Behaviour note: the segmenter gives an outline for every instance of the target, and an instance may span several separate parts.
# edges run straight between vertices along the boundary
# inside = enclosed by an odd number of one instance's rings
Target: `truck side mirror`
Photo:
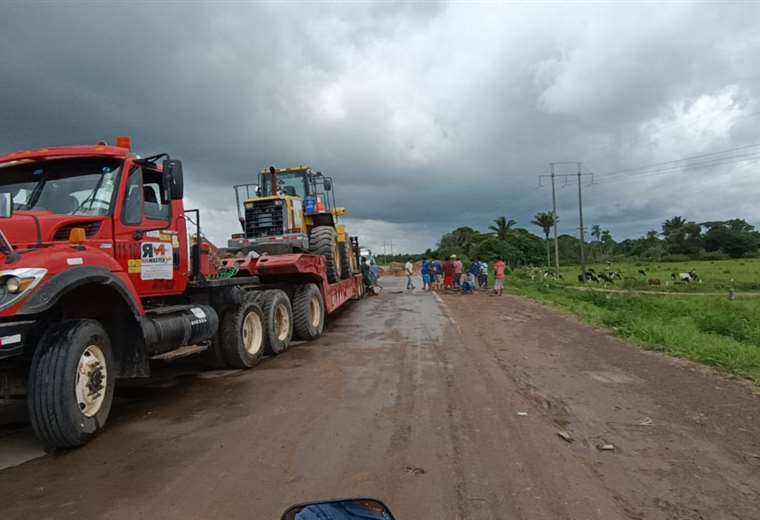
[[[0,218],[10,218],[13,213],[13,199],[11,193],[5,192],[0,194]]]
[[[178,160],[167,159],[163,161],[164,185],[170,200],[182,200],[184,188],[183,187],[183,170],[181,161]]]

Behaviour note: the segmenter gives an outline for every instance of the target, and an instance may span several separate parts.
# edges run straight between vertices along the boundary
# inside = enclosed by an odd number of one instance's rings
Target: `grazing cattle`
[[[608,272],[607,274],[613,279],[623,280],[621,279],[623,278],[621,273],[616,271],[612,271],[614,272]]]
[[[602,280],[608,283],[613,283],[614,281],[613,277],[611,275],[607,273],[600,273],[599,276]]]
[[[696,272],[693,270],[689,272],[673,273],[671,274],[671,278],[674,282],[689,283],[701,282],[700,278]]]
[[[649,278],[648,281],[648,285],[653,286],[661,286],[661,282],[659,279],[653,278]]]
[[[643,269],[639,269],[638,272],[639,274],[643,276],[647,276],[647,272]]]
[[[590,281],[597,282],[597,284],[600,280],[600,277],[590,268],[584,273],[580,273],[578,276],[578,281],[582,283]]]

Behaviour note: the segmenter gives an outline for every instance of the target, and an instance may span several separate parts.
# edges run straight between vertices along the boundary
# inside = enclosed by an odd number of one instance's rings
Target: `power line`
[[[760,143],[757,143],[709,153],[686,157],[679,159],[650,164],[648,165],[624,169],[614,171],[600,174],[596,177],[605,178],[631,172],[645,171],[662,166],[672,165],[673,167],[677,163],[681,163],[694,160],[721,155],[753,148],[760,148]]]
[[[699,169],[709,167],[715,167],[725,165],[738,164],[744,162],[755,162],[760,160],[760,151],[752,153],[722,158],[683,165],[677,165],[664,168],[658,170],[644,171],[623,177],[618,176],[614,177],[600,177],[600,181],[595,181],[594,184],[611,184],[636,180],[643,178],[660,176],[666,174],[681,172],[688,169]]]

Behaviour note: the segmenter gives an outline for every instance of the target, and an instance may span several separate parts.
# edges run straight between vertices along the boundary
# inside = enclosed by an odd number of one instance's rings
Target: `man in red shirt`
[[[495,277],[494,290],[493,288],[495,294],[502,295],[504,279],[505,279],[506,264],[502,258],[499,258],[494,265]]]

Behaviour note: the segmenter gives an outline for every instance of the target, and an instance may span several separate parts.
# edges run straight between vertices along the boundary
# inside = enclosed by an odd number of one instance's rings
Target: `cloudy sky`
[[[32,147],[88,143],[130,134],[139,154],[168,152],[185,162],[187,202],[204,209],[208,233],[221,244],[236,225],[231,184],[252,181],[262,166],[307,164],[335,176],[338,201],[349,208],[351,230],[377,251],[392,239],[395,250],[416,251],[433,246],[443,232],[464,224],[483,230],[494,217],[505,214],[527,228],[534,213],[551,208],[551,192],[536,180],[552,161],[583,161],[584,170],[596,173],[596,184],[584,188],[585,222],[609,228],[617,239],[642,234],[676,213],[699,222],[739,216],[759,225],[757,148],[744,148],[713,160],[696,168],[621,170],[760,143],[760,3],[446,3],[144,2],[4,2],[0,5],[0,153]],[[577,233],[577,188],[558,183],[561,232]]]

